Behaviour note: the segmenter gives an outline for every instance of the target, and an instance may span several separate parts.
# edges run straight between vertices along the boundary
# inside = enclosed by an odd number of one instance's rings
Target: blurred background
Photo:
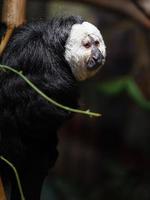
[[[105,65],[95,77],[87,81],[80,83],[81,96],[80,101],[81,108],[103,113],[101,118],[90,118],[80,115],[75,115],[73,119],[66,123],[59,132],[59,143],[58,147],[59,153],[59,157],[53,168],[49,170],[49,175],[46,179],[43,187],[42,200],[108,200],[112,199],[119,200],[150,200],[150,0],[89,0],[75,1],[27,0],[27,20],[49,19],[53,16],[62,15],[79,15],[84,16],[85,20],[95,24],[100,30],[104,38],[107,48],[107,60]],[[0,9],[4,1],[0,0]]]

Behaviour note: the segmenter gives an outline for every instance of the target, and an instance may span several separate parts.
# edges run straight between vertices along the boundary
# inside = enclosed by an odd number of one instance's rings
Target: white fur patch
[[[84,80],[96,74],[100,67],[97,69],[93,71],[89,71],[87,68],[87,62],[91,54],[91,49],[85,49],[85,47],[83,45],[83,41],[92,38],[92,40],[98,40],[100,44],[99,47],[98,47],[105,59],[106,55],[106,48],[104,43],[103,38],[99,30],[92,24],[87,22],[83,22],[82,24],[75,24],[73,25],[69,36],[66,42],[65,49],[66,47],[65,54],[65,59],[67,60],[71,67],[71,69],[73,73],[77,80]]]

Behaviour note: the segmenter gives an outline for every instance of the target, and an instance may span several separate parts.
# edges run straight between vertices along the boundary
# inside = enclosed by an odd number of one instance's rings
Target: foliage
[[[105,82],[99,85],[98,88],[99,91],[103,92],[108,95],[116,95],[124,91],[126,91],[130,97],[134,100],[136,104],[138,104],[141,108],[145,109],[150,110],[150,101],[146,100],[145,98],[138,87],[136,83],[132,77],[128,76],[129,77],[124,77],[116,80]]]

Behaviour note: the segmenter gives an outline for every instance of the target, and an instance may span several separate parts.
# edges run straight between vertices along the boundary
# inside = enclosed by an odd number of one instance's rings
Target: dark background
[[[51,169],[43,187],[42,200],[108,200],[112,199],[119,200],[150,200],[150,34],[148,28],[130,16],[130,17],[121,10],[109,9],[106,7],[96,6],[84,2],[50,1],[27,0],[27,21],[38,19],[46,19],[56,15],[68,15],[72,14],[77,15],[82,15],[86,21],[93,23],[100,29],[105,41],[107,48],[107,60],[105,65],[97,75],[90,80],[80,83],[81,95],[80,104],[82,109],[88,109],[102,113],[102,117],[98,118],[90,118],[81,115],[77,115],[70,121],[64,125],[58,134],[60,139],[58,147],[59,151],[59,157],[53,169]],[[150,2],[147,1],[147,8],[150,8]],[[0,9],[2,6],[2,0],[0,0]],[[122,7],[125,7],[126,3],[122,3]]]

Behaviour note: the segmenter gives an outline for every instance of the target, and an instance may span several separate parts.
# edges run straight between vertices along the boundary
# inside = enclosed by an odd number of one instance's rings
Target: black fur
[[[40,96],[18,76],[9,71],[5,72],[0,71],[0,154],[2,155],[12,162],[13,162],[19,172],[27,200],[36,200],[40,199],[40,188],[43,180],[47,173],[48,169],[54,162],[57,156],[56,146],[57,144],[57,136],[56,132],[63,122],[71,117],[70,113],[54,106]],[[46,22],[43,21],[30,23],[16,29],[7,46],[1,58],[1,64],[10,66],[20,71],[48,96],[63,104],[74,108],[78,108],[78,90],[76,81],[72,73],[69,65],[64,58],[65,44],[70,32],[72,25],[76,23],[81,23],[84,21],[79,17],[72,17],[65,17],[55,18]],[[17,200],[18,197],[14,196],[13,199]]]
[[[7,27],[5,23],[0,23],[0,43],[2,39],[5,34]]]

